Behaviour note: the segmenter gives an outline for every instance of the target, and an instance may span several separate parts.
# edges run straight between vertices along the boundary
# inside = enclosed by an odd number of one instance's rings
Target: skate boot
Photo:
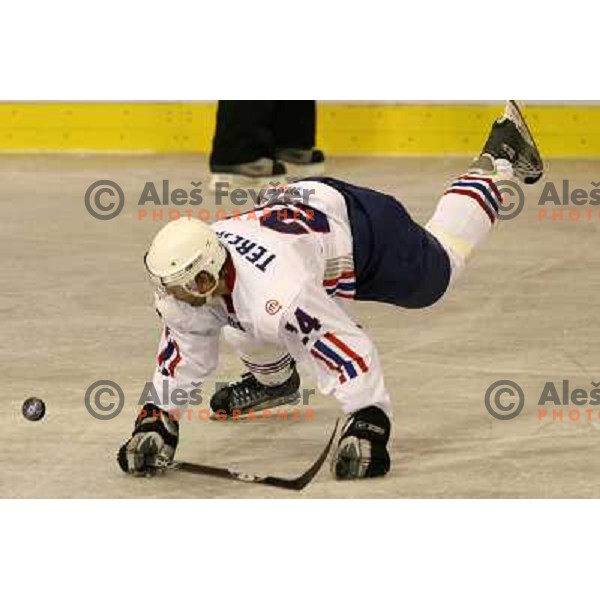
[[[386,414],[379,408],[375,406],[369,406],[350,415],[344,426],[332,463],[332,470],[337,480],[369,478],[386,475],[390,468],[390,458],[387,448],[391,427],[390,421]]]
[[[220,189],[227,190],[230,194],[233,189],[259,189],[287,181],[287,174],[285,165],[281,162],[267,158],[262,158],[247,163],[232,165],[219,165],[211,164],[210,168],[211,172],[211,177],[209,187],[210,191],[216,191],[217,184],[221,184]]]
[[[494,123],[481,155],[475,160],[470,169],[470,173],[482,175],[495,172],[495,160],[507,160],[512,166],[514,175],[525,184],[534,184],[541,178],[544,172],[544,166],[541,156],[528,126],[516,102],[508,101],[503,116]]]
[[[211,397],[210,404],[213,413],[230,415],[243,415],[251,411],[260,411],[285,404],[295,403],[300,399],[297,393],[300,386],[300,377],[294,365],[292,374],[286,382],[276,386],[268,386],[261,384],[251,372],[243,373],[241,380],[220,389]]]
[[[284,148],[276,150],[276,158],[284,164],[289,177],[297,179],[313,177],[321,175],[325,172],[325,157],[322,151],[317,149],[309,149]]]

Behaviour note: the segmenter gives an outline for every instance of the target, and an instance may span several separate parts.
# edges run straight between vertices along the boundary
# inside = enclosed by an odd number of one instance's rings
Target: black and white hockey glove
[[[390,458],[387,448],[391,427],[389,418],[381,409],[375,406],[369,406],[351,415],[344,426],[337,449],[332,462],[332,468],[336,478],[342,480],[377,477],[385,475],[390,470]]]
[[[117,457],[118,464],[124,472],[136,475],[154,475],[173,459],[178,442],[179,432],[179,423],[175,420],[171,419],[168,414],[153,404],[146,404],[136,419],[134,430],[131,437],[119,450]]]

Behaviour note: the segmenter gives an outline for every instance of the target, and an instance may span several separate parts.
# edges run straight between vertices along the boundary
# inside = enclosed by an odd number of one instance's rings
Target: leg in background
[[[275,159],[275,139],[273,129],[274,112],[277,101],[219,101],[217,113],[217,122],[210,159],[210,169],[212,174],[209,186],[209,190],[216,191],[219,185],[229,189],[244,188],[258,189],[271,185],[273,181],[280,182],[284,180],[286,175],[285,165]]]
[[[217,121],[210,161],[211,166],[237,165],[254,161],[261,158],[274,158],[275,140],[272,128],[273,115],[277,101],[260,101],[222,100],[218,102]]]
[[[289,149],[312,150],[315,145],[316,123],[316,101],[276,101],[275,106],[273,124],[273,129],[275,140],[276,149]]]
[[[284,163],[288,175],[295,177],[307,177],[321,175],[324,171],[324,154],[319,150],[315,149],[316,139],[316,101],[277,101],[274,113],[273,129],[275,138],[276,158]]]

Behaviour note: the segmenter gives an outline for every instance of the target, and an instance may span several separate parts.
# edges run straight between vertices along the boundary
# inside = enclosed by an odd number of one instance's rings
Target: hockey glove
[[[124,472],[135,475],[154,475],[173,459],[178,442],[179,430],[179,423],[155,405],[149,403],[145,405],[136,420],[132,436],[119,450],[117,457],[118,464]]]

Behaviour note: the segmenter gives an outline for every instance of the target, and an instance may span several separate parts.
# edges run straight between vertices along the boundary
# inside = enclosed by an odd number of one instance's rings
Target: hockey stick
[[[239,472],[231,469],[198,464],[187,462],[174,461],[166,466],[166,470],[172,470],[185,472],[194,474],[210,476],[239,481],[246,483],[253,483],[271,486],[291,490],[300,491],[311,482],[322,466],[326,459],[334,440],[338,425],[339,419],[335,424],[334,429],[326,446],[318,458],[310,468],[297,478],[289,479],[272,476],[262,476]]]

